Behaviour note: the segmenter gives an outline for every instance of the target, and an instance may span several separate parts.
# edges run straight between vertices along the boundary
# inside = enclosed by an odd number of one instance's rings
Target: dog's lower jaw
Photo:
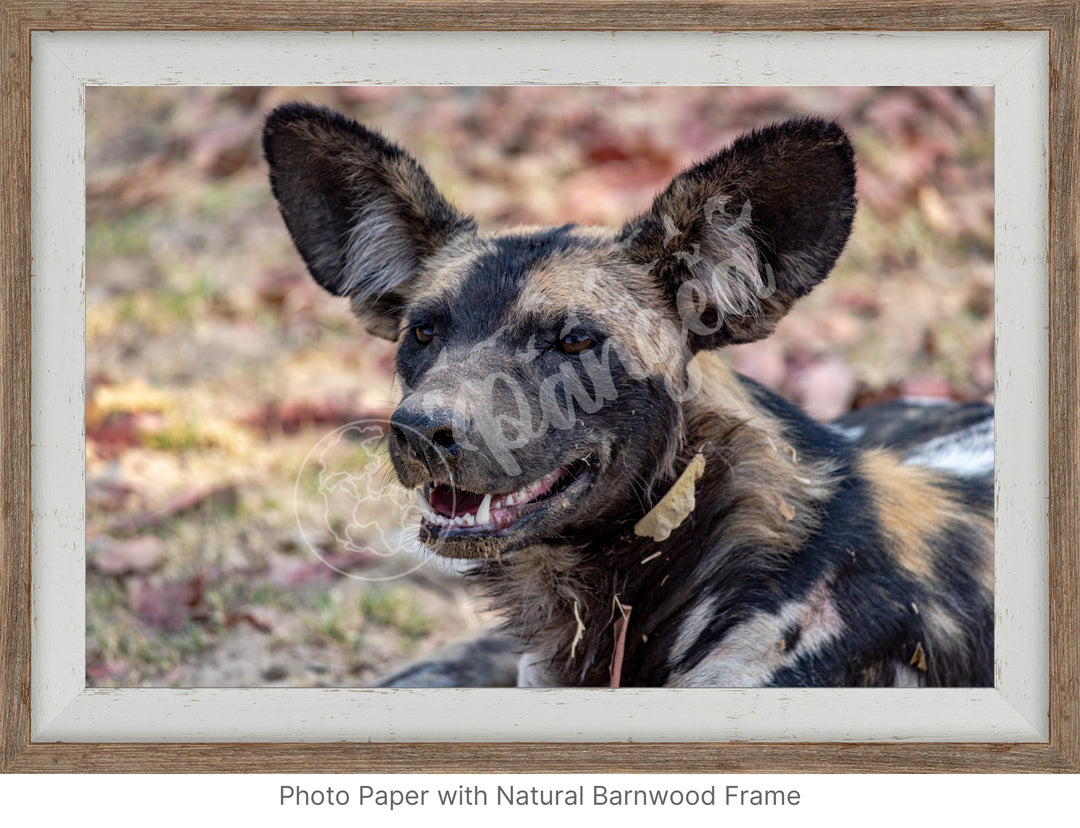
[[[461,560],[492,560],[498,558],[506,553],[508,545],[504,539],[496,538],[480,538],[448,543],[426,532],[421,524],[419,543],[424,550],[440,557]]]

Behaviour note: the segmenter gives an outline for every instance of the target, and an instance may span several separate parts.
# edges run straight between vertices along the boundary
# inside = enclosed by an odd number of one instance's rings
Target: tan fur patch
[[[492,246],[485,238],[468,235],[463,235],[455,238],[438,250],[425,261],[424,267],[410,296],[410,302],[414,304],[433,298],[454,296],[466,278],[471,262],[480,257],[491,252]]]
[[[675,322],[674,309],[669,309],[667,299],[645,272],[619,262],[614,254],[614,243],[609,236],[598,231],[574,229],[574,235],[581,238],[582,246],[555,253],[531,271],[515,304],[514,315],[572,318],[575,313],[583,313],[599,320],[614,339],[620,356],[631,363],[640,375],[676,376],[690,355],[684,351],[682,331]]]
[[[891,543],[891,551],[899,565],[925,583],[932,582],[934,577],[935,554],[929,543],[944,530],[950,513],[954,512],[954,503],[933,483],[938,477],[933,472],[920,467],[903,465],[895,455],[883,450],[871,450],[862,455],[857,467],[870,483],[874,503],[882,529]]]
[[[810,462],[799,456],[787,439],[780,422],[755,404],[737,375],[714,353],[700,352],[691,367],[700,374],[701,391],[689,404],[691,424],[700,426],[694,430],[694,442],[703,447],[709,463],[726,464],[731,468],[729,484],[741,507],[728,518],[726,535],[733,541],[754,538],[756,547],[781,552],[797,548],[817,525],[820,504],[830,496],[834,486],[834,464],[826,461]]]
[[[928,636],[910,656],[911,664],[897,667],[898,673],[926,671],[964,652],[966,631],[963,621],[954,614],[948,584],[940,581],[935,571],[936,567],[951,565],[933,545],[950,524],[960,524],[974,533],[983,554],[974,557],[976,569],[971,573],[988,594],[992,594],[994,586],[993,559],[993,516],[972,507],[935,484],[942,479],[938,472],[926,468],[901,464],[897,457],[883,449],[865,452],[859,462],[859,470],[870,482],[874,507],[894,560],[926,589],[926,597],[910,609],[922,618]]]
[[[701,351],[694,357],[692,369],[700,374],[701,394],[693,401],[692,408],[700,412],[721,411],[735,419],[751,424],[775,441],[778,447],[783,443],[777,422],[758,407],[751,399],[745,386],[720,355],[711,351]]]
[[[860,459],[859,469],[871,483],[874,501],[882,526],[893,545],[893,553],[901,566],[927,583],[932,581],[935,554],[929,543],[953,520],[963,524],[981,538],[986,554],[980,557],[978,569],[973,574],[989,593],[994,587],[993,554],[993,516],[973,508],[934,484],[943,479],[938,471],[922,467],[902,464],[896,456],[884,450],[867,451]],[[934,608],[926,608],[924,614],[931,615]]]

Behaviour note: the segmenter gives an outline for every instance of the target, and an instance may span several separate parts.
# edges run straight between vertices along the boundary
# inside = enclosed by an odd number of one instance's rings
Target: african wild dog
[[[988,406],[891,405],[883,414],[859,411],[835,425],[818,424],[773,393],[728,369],[714,353],[725,345],[765,338],[795,301],[826,277],[847,241],[855,211],[853,150],[841,128],[824,120],[799,119],[757,130],[677,176],[645,212],[615,233],[567,226],[486,234],[444,200],[415,160],[381,136],[325,109],[292,103],[270,114],[263,138],[274,194],[300,253],[317,282],[347,298],[369,332],[398,342],[396,368],[404,396],[391,421],[388,446],[400,483],[417,491],[421,509],[420,542],[440,555],[473,560],[472,577],[505,613],[505,628],[523,653],[518,684],[621,686],[969,686],[993,684],[992,411]]]

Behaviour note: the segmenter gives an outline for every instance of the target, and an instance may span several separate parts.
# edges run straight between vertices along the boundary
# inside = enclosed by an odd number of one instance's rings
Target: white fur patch
[[[517,687],[553,687],[558,686],[549,678],[546,667],[546,659],[536,654],[526,653],[521,656],[518,664]]]
[[[775,285],[766,282],[761,276],[756,246],[751,243],[740,222],[726,226],[712,226],[699,246],[690,251],[682,251],[676,255],[687,265],[692,278],[679,293],[680,310],[684,320],[692,320],[696,315],[689,303],[692,299],[690,287],[695,287],[717,311],[721,321],[737,319],[756,314],[762,300],[775,290]],[[707,330],[694,330],[695,334],[711,332]]]
[[[689,612],[679,630],[676,640],[669,656],[668,663],[673,666],[679,662],[693,643],[697,640],[713,619],[716,597],[711,597],[699,603]]]
[[[961,476],[977,477],[992,474],[994,467],[994,421],[992,417],[961,431],[934,438],[910,451],[903,464],[931,468]]]
[[[375,299],[394,289],[413,275],[416,265],[416,254],[413,244],[397,219],[391,199],[384,197],[373,197],[366,200],[357,215],[349,234],[344,282],[339,288],[343,294],[354,296],[357,303]]]
[[[858,440],[865,434],[866,429],[864,426],[848,427],[829,423],[826,427],[832,432],[850,441],[854,442]]]
[[[922,673],[912,666],[897,661],[893,663],[894,673],[894,682],[893,686],[903,688],[916,688],[924,686],[925,682]]]
[[[832,599],[828,584],[819,580],[801,601],[787,602],[776,614],[760,613],[735,626],[709,655],[691,669],[670,679],[667,686],[684,687],[757,687],[766,684],[777,671],[793,664],[801,657],[818,651],[842,633],[843,625]],[[801,632],[797,644],[789,650],[785,648],[784,634],[796,624]]]

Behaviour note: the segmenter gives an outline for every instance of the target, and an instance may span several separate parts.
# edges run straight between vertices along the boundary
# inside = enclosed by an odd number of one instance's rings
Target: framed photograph
[[[335,3],[264,8],[190,4],[180,10],[114,3],[102,9],[15,0],[2,8],[3,115],[0,439],[4,497],[0,593],[1,762],[5,771],[793,771],[1078,771],[1080,658],[1078,438],[1077,218],[1080,198],[1077,3],[980,3],[947,9],[883,3],[860,19],[826,4],[504,3]],[[390,417],[392,348],[367,345],[359,325],[307,276],[272,200],[259,138],[268,112],[294,99],[330,106],[386,134],[416,156],[441,190],[484,224],[609,224],[641,212],[677,172],[750,130],[787,117],[819,116],[849,125],[860,175],[857,230],[828,287],[810,296],[808,313],[763,345],[737,346],[733,365],[827,421],[865,403],[915,395],[994,403],[994,686],[930,688],[381,687],[378,678],[488,623],[485,606],[462,604],[456,571],[404,556],[385,561],[355,540],[376,531],[386,549],[405,544],[357,513],[333,516],[327,485],[352,497],[366,484],[327,465],[386,458],[346,429]],[[344,366],[376,381],[330,393]],[[857,269],[877,271],[872,289],[854,280]],[[872,337],[873,354],[844,350]],[[799,346],[799,324],[821,347]]]

